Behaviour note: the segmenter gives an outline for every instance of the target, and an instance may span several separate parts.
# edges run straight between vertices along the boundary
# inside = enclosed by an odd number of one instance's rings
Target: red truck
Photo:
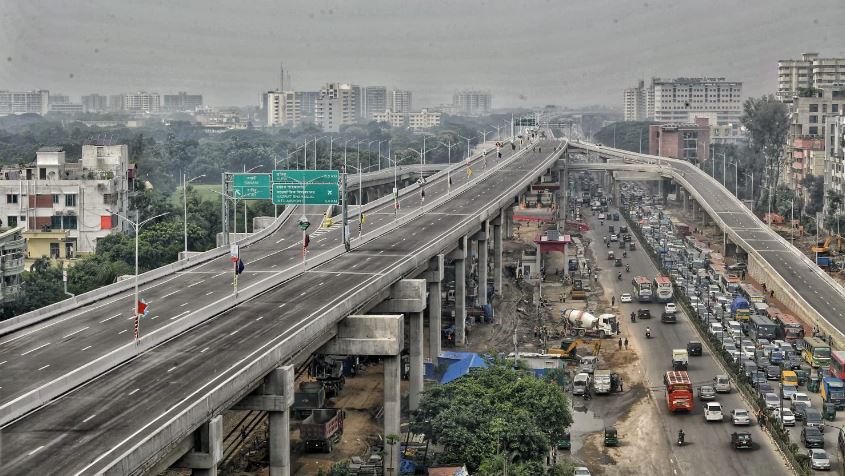
[[[666,388],[667,405],[670,412],[685,411],[692,412],[694,400],[693,397],[692,385],[687,371],[668,371],[664,377],[664,381]]]
[[[345,416],[345,411],[338,409],[313,409],[310,415],[299,424],[300,438],[305,445],[306,450],[313,450],[327,452],[331,453],[333,443],[339,441],[343,431],[343,423]]]

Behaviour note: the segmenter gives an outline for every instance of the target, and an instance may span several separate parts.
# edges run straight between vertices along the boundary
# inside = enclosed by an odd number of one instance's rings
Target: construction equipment
[[[826,237],[823,243],[817,243],[817,246],[811,247],[811,251],[815,253],[824,254],[828,254],[831,250],[831,244],[836,243],[835,251],[841,254],[842,248],[843,237],[837,234],[834,235],[830,235]]]
[[[572,326],[569,328],[570,335],[582,337],[586,335],[603,338],[608,336],[615,335],[616,317],[614,314],[602,314],[597,317],[587,311],[579,309],[561,309],[560,313],[562,318]]]
[[[340,440],[343,430],[343,423],[346,413],[342,410],[331,408],[325,409],[313,409],[310,415],[299,424],[300,436],[305,445],[306,450],[315,450],[331,453],[333,444]]]
[[[583,345],[592,348],[592,355],[598,356],[601,346],[601,340],[588,340],[565,338],[561,344],[561,348],[551,348],[548,350],[548,354],[559,355],[565,359],[578,359],[577,349],[579,345]]]
[[[574,279],[572,287],[570,293],[570,299],[586,300],[587,294],[584,289],[582,280],[578,279]]]

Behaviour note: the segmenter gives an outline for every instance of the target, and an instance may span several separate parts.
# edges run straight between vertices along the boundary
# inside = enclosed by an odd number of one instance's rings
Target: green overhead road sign
[[[336,170],[273,170],[273,182],[278,183],[339,183],[339,172]]]
[[[330,184],[322,183],[313,183],[304,185],[295,183],[274,183],[272,191],[272,200],[275,205],[302,204],[311,205],[334,205],[338,204],[339,198],[338,185],[335,183]]]
[[[259,200],[271,198],[271,174],[253,174],[233,173],[233,197],[246,200]]]

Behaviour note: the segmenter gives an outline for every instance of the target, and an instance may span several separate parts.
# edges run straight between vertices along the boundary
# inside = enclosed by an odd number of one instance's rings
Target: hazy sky
[[[216,0],[0,0],[0,89],[48,89],[73,96],[94,92],[110,94],[143,90],[167,93],[181,90],[204,93],[207,105],[257,104],[260,91],[278,87],[279,64],[283,61],[297,90],[314,90],[329,81],[412,89],[415,107],[451,101],[452,90],[460,88],[491,89],[495,107],[604,104],[621,108],[622,89],[652,76],[721,76],[745,82],[744,95],[760,95],[776,89],[776,61],[813,51],[829,56],[845,56],[845,0],[547,0],[452,0],[348,0],[344,1]]]

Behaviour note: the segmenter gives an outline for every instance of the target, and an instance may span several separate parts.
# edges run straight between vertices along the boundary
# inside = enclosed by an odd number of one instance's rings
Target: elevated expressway
[[[504,158],[475,158],[470,178],[464,163],[450,169],[451,186],[445,171],[403,190],[398,213],[394,210],[392,196],[370,203],[360,238],[356,238],[357,223],[352,223],[353,250],[345,252],[338,227],[313,232],[308,262],[303,264],[298,230],[294,226],[299,212],[291,209],[270,228],[247,242],[240,252],[248,267],[239,279],[239,293],[234,295],[227,249],[183,268],[169,269],[145,283],[141,292],[153,309],[142,321],[142,340],[132,343],[131,290],[125,287],[85,304],[86,296],[79,296],[69,308],[46,311],[38,318],[26,316],[0,340],[0,380],[4,425],[0,431],[3,447],[0,474],[139,474],[157,466],[197,429],[243,399],[275,369],[317,349],[337,332],[337,324],[352,313],[366,311],[399,281],[426,271],[432,258],[448,253],[465,253],[467,238],[486,239],[487,230],[492,228],[501,272],[501,215],[530,184],[553,167],[564,150],[556,140],[541,143],[546,153],[534,153],[530,148],[502,149]],[[56,399],[52,391],[66,392]],[[461,262],[467,255],[455,254]]]
[[[776,291],[774,296],[803,318],[808,319],[833,337],[835,348],[845,348],[845,294],[842,287],[785,239],[772,230],[720,183],[701,169],[685,161],[637,153],[581,142],[570,142],[569,153],[585,153],[592,158],[598,158],[599,162],[575,162],[559,165],[570,170],[602,170],[646,173],[670,179],[685,190],[695,202],[723,231],[726,244],[730,242],[741,248],[748,256],[749,273],[758,281],[766,284],[767,289]]]

